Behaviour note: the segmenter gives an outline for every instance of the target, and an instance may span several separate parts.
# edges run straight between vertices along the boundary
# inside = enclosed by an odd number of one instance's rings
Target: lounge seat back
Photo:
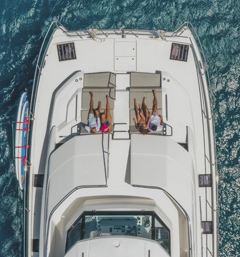
[[[88,73],[84,74],[83,88],[82,97],[82,110],[89,110],[90,106],[90,92],[94,92],[94,108],[96,108],[99,100],[100,101],[102,102],[102,110],[105,109],[106,103],[106,95],[110,95],[110,105],[112,110],[114,107],[114,103],[113,99],[115,99],[116,89],[116,74],[109,72],[101,72],[97,73]]]
[[[130,85],[131,87],[144,88],[160,88],[161,86],[161,73],[152,73],[136,72],[132,72],[130,76]]]
[[[92,88],[99,87],[97,88],[115,87],[116,85],[116,74],[109,72],[100,72],[98,73],[88,73],[84,74],[83,88]]]

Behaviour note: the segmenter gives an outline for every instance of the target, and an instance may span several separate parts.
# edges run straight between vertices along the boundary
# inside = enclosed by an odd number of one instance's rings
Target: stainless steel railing
[[[209,75],[207,70],[204,70],[204,73],[202,73],[202,67],[200,63],[195,50],[192,42],[193,55],[195,60],[199,86],[199,91],[201,100],[202,116],[204,148],[205,164],[205,173],[211,174],[214,179],[217,172],[216,167],[215,146],[214,142],[215,134],[213,123],[213,117],[211,108],[208,97],[208,92],[205,91],[208,90],[207,84],[206,86],[204,86],[205,82],[204,83],[203,76],[207,77],[206,78],[206,82],[209,86]],[[215,199],[217,202],[217,197],[213,194],[217,194],[217,186],[213,185],[214,187],[211,188],[211,195],[212,203],[210,204],[207,199],[208,194],[206,189],[206,198],[204,203],[206,211],[208,209],[212,214],[211,216],[213,223],[217,223],[217,220],[215,220],[216,215],[215,214],[216,210],[213,205]],[[196,33],[197,37],[195,37],[199,40],[200,50],[200,56],[202,51],[203,60],[206,64],[205,58],[200,40],[196,32],[194,28],[194,33]],[[214,252],[214,249],[212,249],[213,252],[210,251],[208,247],[207,240],[206,242],[206,251],[212,256],[216,256],[217,253]],[[213,233],[212,238],[213,248],[216,241],[217,235]],[[214,180],[212,183],[216,183]],[[208,256],[207,252],[205,256]],[[187,23],[190,24],[192,23]],[[202,255],[203,257],[203,252]]]

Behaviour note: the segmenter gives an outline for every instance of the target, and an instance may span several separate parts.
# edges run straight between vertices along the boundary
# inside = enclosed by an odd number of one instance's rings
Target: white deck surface
[[[178,146],[183,155],[187,155],[195,172],[191,177],[189,187],[185,188],[184,181],[171,186],[178,186],[178,190],[189,191],[190,184],[198,189],[198,174],[205,173],[205,159],[202,115],[198,81],[193,53],[190,47],[187,62],[169,60],[172,41],[187,44],[191,44],[189,37],[167,38],[168,41],[143,37],[128,36],[128,38],[122,38],[116,35],[107,38],[100,43],[90,39],[80,40],[78,36],[69,38],[61,30],[57,30],[52,40],[47,54],[45,67],[43,68],[37,95],[31,146],[31,161],[32,165],[30,170],[31,174],[44,174],[47,157],[47,152],[49,137],[49,130],[56,125],[56,144],[71,135],[71,128],[81,121],[81,104],[84,73],[108,71],[116,73],[116,99],[114,109],[114,123],[122,123],[115,125],[114,138],[124,140],[114,140],[110,135],[107,188],[88,190],[74,193],[54,214],[57,221],[68,205],[77,198],[89,195],[119,196],[123,195],[143,197],[147,195],[161,206],[158,189],[152,190],[135,188],[130,185],[131,174],[130,163],[131,142],[128,131],[129,127],[129,96],[130,74],[125,73],[133,71],[154,73],[161,70],[162,82],[162,111],[164,122],[173,127],[173,134],[170,140],[176,143],[186,143],[188,129],[189,153],[184,149]],[[183,204],[189,213],[192,222],[194,243],[200,242],[200,219],[199,204],[193,201],[199,198],[199,192],[192,190],[194,195],[187,200]],[[31,205],[31,213],[30,226],[32,230],[32,238],[38,238],[39,230],[39,211],[41,192],[33,187],[30,199]],[[77,56],[76,60],[58,62],[57,43],[74,42]],[[72,72],[76,72],[57,93],[55,103],[52,97],[54,91]],[[171,181],[170,172],[179,172],[178,177],[180,178],[184,171],[176,171],[177,161],[174,167],[170,165],[163,172],[171,169],[168,174]],[[202,210],[208,217],[204,216],[202,220],[211,219],[211,211],[205,209],[205,205],[201,205]],[[194,250],[198,257],[201,252],[201,245],[196,244]],[[144,149],[148,137],[155,137],[146,135],[140,148]],[[177,229],[172,224],[179,226],[178,221],[173,218],[171,226],[173,230]],[[170,215],[171,205],[165,209],[165,215]],[[172,238],[177,245],[179,241],[179,234]],[[171,256],[180,256],[177,249]],[[96,136],[93,135],[85,135],[91,140]],[[134,173],[137,182],[137,172],[137,167]],[[200,191],[201,196],[205,198],[205,193]],[[146,104],[151,109],[152,102]],[[206,252],[204,247],[204,256],[209,256]],[[185,32],[185,36],[190,36],[189,32]],[[69,253],[69,257],[78,255]],[[49,118],[52,112],[54,118]],[[91,159],[94,163],[94,155]]]
[[[82,243],[79,244],[67,253],[65,257],[71,257],[73,256],[78,257],[82,257],[82,252],[84,252],[86,256],[98,256],[113,257],[111,256],[120,257],[130,257],[134,256],[145,257],[149,255],[149,250],[152,257],[157,257],[159,256],[166,257],[170,256],[164,250],[160,248],[156,242],[149,240],[139,239],[135,239],[130,237],[126,238],[121,237],[119,238],[106,238],[98,240],[93,240]]]

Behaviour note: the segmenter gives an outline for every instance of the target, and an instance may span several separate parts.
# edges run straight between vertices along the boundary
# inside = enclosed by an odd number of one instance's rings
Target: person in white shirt
[[[163,130],[163,128],[164,124],[162,115],[158,113],[158,103],[157,99],[156,90],[153,90],[154,97],[153,101],[153,105],[152,112],[150,112],[146,105],[146,97],[143,97],[142,107],[144,115],[145,115],[146,124],[145,129],[149,132],[159,132]],[[142,112],[141,107],[139,107],[141,112]],[[145,132],[144,134],[146,134]]]
[[[154,97],[153,102],[153,106],[152,113],[149,113],[148,128],[149,132],[159,132],[163,130],[163,128],[164,124],[162,115],[158,113],[158,102],[156,92],[156,90],[153,90]],[[147,108],[146,105],[145,107]]]
[[[89,132],[89,133],[93,133],[93,134],[99,131],[101,127],[100,118],[100,113],[101,103],[99,100],[97,109],[94,110],[94,107],[93,94],[94,93],[90,92],[91,99],[90,100],[90,106],[88,118],[88,126],[85,126],[85,130]]]

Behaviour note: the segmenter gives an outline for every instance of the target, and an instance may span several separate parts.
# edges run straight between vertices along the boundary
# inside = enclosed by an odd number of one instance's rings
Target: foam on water
[[[208,64],[211,84],[209,88],[214,112],[218,166],[220,179],[219,188],[219,257],[240,256],[240,176],[239,171],[240,147],[239,143],[240,113],[240,44],[239,35],[240,3],[236,0],[179,0],[175,1],[161,0],[66,0],[1,0],[0,5],[0,36],[1,40],[0,49],[0,158],[0,256],[22,256],[23,209],[22,202],[22,194],[19,190],[15,176],[12,146],[12,129],[11,122],[16,119],[17,107],[20,94],[25,90],[30,96],[37,56],[44,36],[49,26],[53,20],[58,20],[70,30],[92,28],[104,29],[119,28],[123,25],[127,28],[146,29],[161,29],[171,31],[176,29],[185,21],[192,22],[198,33],[202,43]]]

